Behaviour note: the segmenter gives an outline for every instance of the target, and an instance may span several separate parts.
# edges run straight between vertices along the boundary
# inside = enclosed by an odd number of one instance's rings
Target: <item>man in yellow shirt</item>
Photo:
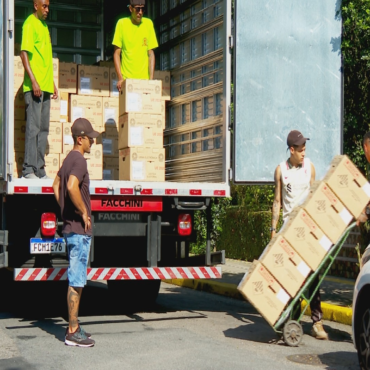
[[[21,57],[25,70],[23,88],[26,107],[26,118],[25,151],[23,169],[23,177],[30,179],[48,179],[45,170],[45,162],[44,158],[46,149],[50,118],[50,98],[56,99],[59,95],[53,79],[53,71],[52,50],[50,34],[47,26],[45,22],[49,12],[49,0],[34,0],[34,13],[29,16],[24,22],[22,31]]]
[[[143,17],[145,9],[145,0],[130,0],[129,9],[131,13],[131,17],[122,18],[117,23],[115,32],[112,44],[114,45],[114,61],[116,72],[118,77],[117,88],[120,91],[124,79],[130,78],[133,79],[153,79],[154,75],[155,61],[154,48],[158,47],[158,44],[152,21],[149,18]]]

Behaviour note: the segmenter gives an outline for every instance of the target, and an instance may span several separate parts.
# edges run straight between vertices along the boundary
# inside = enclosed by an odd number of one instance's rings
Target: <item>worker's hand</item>
[[[54,92],[52,96],[50,97],[53,99],[57,99],[58,97],[58,90],[56,86],[55,85],[54,83]]]
[[[365,213],[361,213],[359,217],[357,218],[356,225],[358,226],[362,223],[366,222],[368,219],[367,215]]]
[[[121,91],[122,85],[124,80],[122,79],[120,80],[118,80],[117,85],[116,85],[119,92]]]
[[[86,232],[91,229],[91,219],[92,218],[88,217],[87,213],[82,215],[82,218],[84,222],[84,231]]]
[[[43,96],[42,95],[42,92],[38,83],[36,82],[38,81],[34,81],[32,84],[32,88],[34,95],[34,96],[39,97]]]

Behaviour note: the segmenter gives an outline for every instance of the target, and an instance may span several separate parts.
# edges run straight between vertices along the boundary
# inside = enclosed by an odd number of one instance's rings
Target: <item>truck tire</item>
[[[115,303],[119,303],[121,308],[125,311],[136,311],[152,309],[155,305],[156,300],[158,296],[161,280],[133,280],[127,281],[117,280],[108,281],[108,290],[111,300]]]

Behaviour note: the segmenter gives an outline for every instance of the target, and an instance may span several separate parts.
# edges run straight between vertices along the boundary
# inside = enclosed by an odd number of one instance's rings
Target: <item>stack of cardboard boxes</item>
[[[156,78],[164,80],[163,89],[164,93],[162,98],[162,81],[126,80],[120,95],[116,87],[117,76],[112,62],[100,62],[100,66],[89,66],[60,62],[53,58],[54,72],[54,79],[59,91],[59,99],[51,101],[50,118],[50,127],[45,158],[47,176],[54,178],[68,153],[73,147],[71,128],[72,122],[81,117],[88,119],[95,130],[101,133],[91,149],[91,153],[86,155],[90,179],[160,181],[164,181],[164,158],[163,139],[165,100],[170,100],[170,72],[158,72]],[[14,176],[21,177],[24,154],[25,132],[25,105],[22,88],[24,73],[23,65],[19,56],[14,58],[15,123],[14,128],[15,133],[14,146],[15,165]]]
[[[258,260],[254,262],[252,267],[239,284],[238,288],[245,298],[250,301],[272,327],[276,323],[287,304],[295,297],[310,274],[318,269],[331,247],[339,241],[343,233],[353,218],[357,218],[370,200],[370,185],[347,156],[336,156],[333,160],[330,168],[323,181],[316,181],[311,187],[310,192],[304,204],[293,211],[282,229],[270,242]]]

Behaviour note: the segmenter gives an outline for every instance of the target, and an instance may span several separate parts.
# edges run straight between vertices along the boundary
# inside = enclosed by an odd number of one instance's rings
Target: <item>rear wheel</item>
[[[358,328],[357,347],[358,356],[360,364],[361,369],[366,370],[370,370],[370,309],[366,308],[361,316],[361,320],[360,324]]]
[[[108,290],[111,297],[115,302],[119,302],[121,307],[125,310],[133,311],[140,310],[146,310],[152,308],[155,304],[159,292],[161,280],[113,280],[108,282]]]

